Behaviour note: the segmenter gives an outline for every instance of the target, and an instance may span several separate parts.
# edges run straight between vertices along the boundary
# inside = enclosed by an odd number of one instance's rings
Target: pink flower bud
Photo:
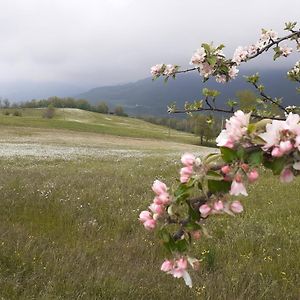
[[[156,224],[156,220],[152,219],[148,219],[150,220],[146,220],[143,224],[145,228],[145,229],[149,230],[153,230],[155,228]]]
[[[159,195],[167,192],[167,186],[162,182],[158,180],[155,180],[152,186],[152,190],[153,190],[155,194]]]
[[[224,208],[223,202],[220,200],[216,202],[215,202],[213,206],[213,209],[218,212],[222,211]]]
[[[254,182],[258,179],[259,175],[260,174],[256,171],[258,170],[253,169],[249,174],[248,172],[248,178],[250,182]]]
[[[162,205],[160,205],[153,203],[149,206],[149,209],[154,213],[159,215],[163,214],[165,210],[164,211],[164,206]]]
[[[166,272],[168,272],[172,270],[174,266],[173,267],[173,262],[169,260],[165,260],[161,266],[161,271]]]
[[[153,201],[153,203],[157,204],[158,205],[164,204],[163,203],[163,202],[160,197],[161,195],[160,196],[156,196]]]
[[[199,230],[191,232],[192,237],[196,240],[199,240],[201,237],[201,232],[202,231]]]
[[[189,176],[193,173],[193,169],[192,166],[188,166],[188,167],[181,168],[180,173],[181,176]]]
[[[179,259],[176,261],[176,263],[177,267],[184,270],[187,269],[187,263],[188,263],[186,259],[183,257]]]
[[[202,217],[205,218],[210,214],[212,209],[206,204],[204,204],[200,206],[199,210],[201,214]]]
[[[171,200],[170,197],[169,193],[164,193],[160,194],[157,198],[161,201],[161,204],[165,205],[169,204]]]
[[[272,156],[275,157],[280,157],[284,154],[283,153],[278,147],[274,147],[271,153]]]
[[[288,140],[286,141],[281,141],[279,145],[279,147],[280,151],[284,154],[290,151],[293,147],[292,143]]]
[[[190,177],[188,176],[180,176],[180,181],[181,183],[185,183],[188,182],[188,181]]]
[[[144,223],[146,221],[152,219],[152,216],[150,212],[148,211],[142,211],[139,216],[139,220]]]
[[[294,175],[290,168],[286,168],[281,172],[280,177],[280,181],[284,183],[289,183],[293,181],[294,177]]]
[[[245,163],[244,162],[241,166],[242,169],[246,172],[248,172],[249,168],[249,165]]]
[[[245,196],[248,196],[247,192],[243,183],[242,182],[238,182],[235,180],[234,180],[231,185],[230,195],[232,195],[237,196],[241,194]]]
[[[233,210],[231,211],[235,213],[239,213],[243,212],[243,208],[242,204],[238,201],[233,201],[230,206],[230,209]]]
[[[240,174],[236,174],[235,179],[235,181],[239,183],[242,182],[242,176]]]
[[[226,165],[222,167],[221,170],[223,174],[229,174],[231,170],[231,168],[227,165]]]
[[[186,153],[182,155],[181,160],[182,164],[184,164],[186,166],[192,166],[194,164],[195,160],[196,159],[194,155],[190,153]]]

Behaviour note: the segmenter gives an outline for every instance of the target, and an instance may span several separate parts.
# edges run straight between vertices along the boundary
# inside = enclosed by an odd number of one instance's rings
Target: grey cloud
[[[0,69],[0,81],[19,80],[48,81],[58,81],[93,86],[126,82],[149,76],[149,69],[151,65],[162,62],[179,64],[187,67],[191,54],[203,42],[226,43],[225,53],[230,55],[238,45],[245,45],[257,40],[261,27],[272,28],[281,32],[284,22],[299,19],[300,2],[296,0],[282,2],[254,0],[250,2],[233,0],[213,1],[187,0],[84,0],[1,0],[0,5]],[[259,62],[267,67],[271,66],[271,58]],[[277,63],[278,65],[290,63],[291,59]]]

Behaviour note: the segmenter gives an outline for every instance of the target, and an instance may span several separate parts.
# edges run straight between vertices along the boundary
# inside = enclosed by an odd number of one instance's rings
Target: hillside
[[[18,109],[22,116],[12,116],[16,109],[0,109],[0,126],[34,127],[35,128],[65,129],[75,131],[90,132],[109,135],[129,137],[140,138],[145,138],[163,140],[194,144],[198,142],[196,137],[194,135],[174,130],[170,130],[166,127],[153,124],[138,119],[127,117],[121,117],[112,115],[108,115],[76,109],[56,109],[54,119],[46,119],[42,117],[46,109],[33,109],[25,108],[23,109]],[[11,114],[9,115],[5,115],[5,111]]]
[[[218,99],[222,107],[229,99],[234,99],[236,91],[253,88],[244,80],[243,75],[250,75],[256,72],[248,70],[241,73],[239,77],[230,83],[225,85],[217,83],[212,79],[203,84],[199,75],[194,73],[193,74],[179,75],[176,80],[170,79],[167,84],[161,79],[154,81],[148,78],[132,83],[122,85],[98,87],[77,96],[79,98],[84,98],[90,100],[93,104],[101,101],[105,101],[112,107],[119,105],[123,105],[127,113],[135,115],[167,115],[167,105],[174,101],[181,107],[185,101],[200,99],[203,86],[221,91],[221,95]],[[266,87],[266,92],[273,97],[284,97],[284,105],[290,105],[295,104],[299,98],[295,92],[296,84],[286,79],[286,69],[279,69],[277,70],[268,70],[260,72],[262,80]]]

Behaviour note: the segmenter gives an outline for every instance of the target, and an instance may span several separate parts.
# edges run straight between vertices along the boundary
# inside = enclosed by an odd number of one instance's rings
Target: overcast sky
[[[237,46],[250,44],[258,39],[261,27],[271,28],[282,33],[284,21],[300,21],[300,0],[283,1],[255,0],[249,1],[227,0],[204,1],[200,0],[0,0],[0,83],[19,80],[28,80],[40,82],[54,81],[92,87],[132,81],[149,76],[149,68],[156,63],[176,63],[182,66],[187,66],[193,52],[203,42],[226,43],[225,53],[230,56]],[[272,64],[270,59],[265,66],[269,68]]]

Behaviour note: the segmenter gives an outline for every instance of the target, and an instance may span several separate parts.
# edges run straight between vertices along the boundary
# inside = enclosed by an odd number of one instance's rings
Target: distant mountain
[[[255,73],[254,71],[248,71],[239,75],[239,77],[228,84],[220,84],[211,79],[205,83],[203,83],[200,76],[195,73],[180,75],[174,80],[170,78],[167,84],[161,79],[152,81],[150,77],[136,82],[120,85],[99,87],[92,89],[87,92],[78,95],[77,98],[85,98],[95,104],[100,101],[104,101],[108,103],[111,108],[117,105],[122,105],[127,113],[134,115],[166,115],[167,105],[174,101],[176,102],[178,106],[183,106],[184,102],[199,99],[201,99],[203,87],[220,90],[221,94],[218,98],[219,103],[224,107],[228,99],[234,99],[236,91],[246,89],[253,89],[251,85],[246,82],[242,75],[251,75]],[[284,97],[284,105],[290,105],[299,102],[300,96],[297,94],[295,89],[297,85],[286,79],[286,70],[269,70],[259,72],[266,89],[266,93],[274,97]]]

